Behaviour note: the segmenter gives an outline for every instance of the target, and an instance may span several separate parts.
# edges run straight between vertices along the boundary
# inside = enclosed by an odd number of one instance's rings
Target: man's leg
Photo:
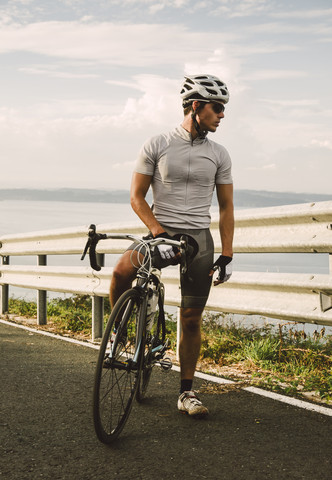
[[[136,275],[137,269],[132,263],[132,251],[128,249],[121,257],[114,268],[110,287],[110,301],[112,308],[120,296],[127,290],[131,288],[133,280],[134,280]]]
[[[180,356],[181,378],[181,389],[178,401],[178,409],[182,412],[195,417],[203,417],[208,414],[208,410],[197,397],[192,390],[192,384],[197,362],[199,356],[201,344],[201,321],[203,308],[181,308],[180,315],[182,330],[179,349]]]
[[[180,315],[182,330],[179,349],[181,372],[181,380],[187,379],[188,380],[192,380],[195,372],[196,366],[200,351],[201,343],[201,323],[203,308],[180,308]]]
[[[192,385],[197,362],[199,356],[201,344],[201,318],[210,290],[212,277],[209,276],[214,255],[214,249],[213,238],[208,228],[201,230],[189,230],[185,232],[194,238],[198,244],[199,248],[198,252],[189,267],[186,275],[181,277],[182,309],[181,307],[180,316],[182,327],[182,333],[179,348],[181,372],[181,379],[180,396],[178,402],[178,409],[195,416],[201,416],[206,415],[208,411],[197,398],[195,394],[192,390]]]

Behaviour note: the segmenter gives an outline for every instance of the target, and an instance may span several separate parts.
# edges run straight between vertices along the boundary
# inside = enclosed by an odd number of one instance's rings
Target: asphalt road
[[[1,411],[0,428],[1,436],[0,477],[6,480],[21,479],[83,480],[88,479],[143,480],[162,479],[213,479],[238,480],[283,479],[330,480],[332,476],[331,459],[332,447],[332,417],[305,410],[240,390],[216,394],[205,394],[201,396],[211,413],[207,420],[194,420],[177,412],[178,373],[172,371],[167,374],[156,368],[151,381],[148,397],[143,405],[136,404],[125,428],[115,446],[105,446],[98,441],[93,430],[91,400],[93,377],[97,351],[6,325],[0,324],[1,346]],[[203,382],[197,379],[196,388]]]

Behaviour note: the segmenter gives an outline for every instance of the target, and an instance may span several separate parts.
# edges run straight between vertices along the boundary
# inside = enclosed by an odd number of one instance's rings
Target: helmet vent
[[[215,90],[211,90],[213,89],[206,88],[206,91],[212,95],[218,95],[218,92]]]

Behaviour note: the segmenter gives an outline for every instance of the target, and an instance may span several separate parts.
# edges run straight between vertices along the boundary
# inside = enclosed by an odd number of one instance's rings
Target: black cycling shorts
[[[187,273],[181,276],[181,307],[186,308],[205,308],[211,287],[212,279],[209,275],[211,269],[214,261],[214,244],[210,229],[177,229],[168,227],[163,225],[163,227],[168,234],[172,236],[178,233],[190,235],[195,239],[198,244],[199,248],[198,252],[189,266]],[[135,247],[135,243],[127,249],[132,251]]]

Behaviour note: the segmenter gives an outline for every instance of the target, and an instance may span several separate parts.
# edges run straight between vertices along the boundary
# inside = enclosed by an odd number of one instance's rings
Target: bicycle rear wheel
[[[136,401],[141,402],[144,400],[150,380],[152,372],[152,369],[155,363],[156,353],[158,347],[164,346],[166,333],[164,309],[164,293],[162,288],[159,294],[158,307],[154,315],[154,322],[150,331],[146,332],[145,346],[144,351],[144,357],[142,363],[142,369],[140,370],[139,383],[136,394]]]
[[[122,430],[128,418],[137,389],[142,365],[142,350],[140,342],[143,343],[143,332],[139,334],[140,297],[138,292],[134,289],[130,289],[121,296],[115,305],[108,321],[102,341],[96,368],[93,398],[93,412],[95,431],[100,441],[107,444],[112,443],[118,436]],[[119,326],[113,342],[110,341],[115,323]]]

